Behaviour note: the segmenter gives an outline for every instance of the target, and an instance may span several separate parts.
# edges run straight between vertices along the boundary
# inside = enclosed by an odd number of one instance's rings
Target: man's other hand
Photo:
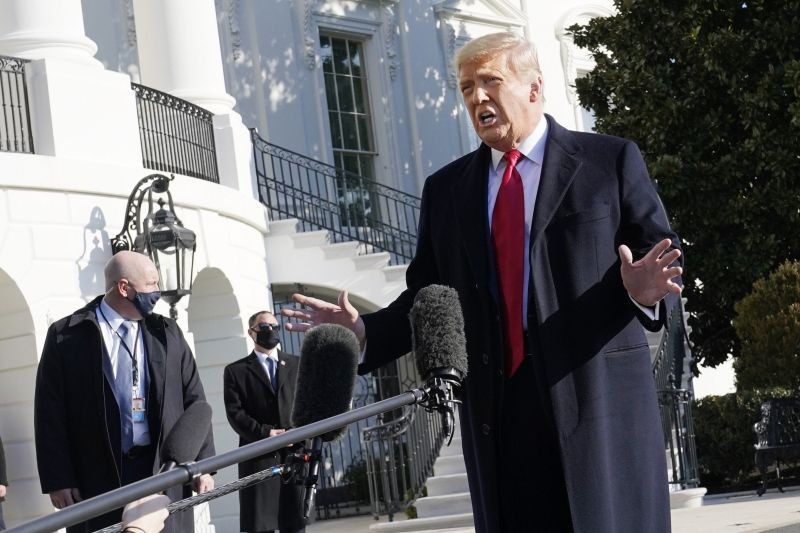
[[[622,245],[618,249],[621,262],[621,273],[623,284],[628,292],[635,301],[644,306],[653,307],[671,292],[678,295],[681,293],[681,287],[672,280],[676,277],[681,275],[683,269],[679,266],[669,266],[680,257],[681,253],[679,249],[669,249],[672,243],[670,239],[665,239],[658,243],[643,257],[637,261],[633,261],[632,253],[628,246]]]
[[[51,501],[54,507],[61,509],[82,501],[80,491],[76,488],[65,488],[67,489],[62,489],[49,493]]]
[[[192,482],[192,487],[194,491],[198,494],[203,494],[212,490],[213,490],[215,485],[213,477],[209,474],[203,474]]]

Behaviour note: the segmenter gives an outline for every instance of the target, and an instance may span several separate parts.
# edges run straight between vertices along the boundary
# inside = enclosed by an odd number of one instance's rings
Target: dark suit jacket
[[[528,308],[529,342],[536,354],[533,361],[539,387],[551,392],[544,408],[555,422],[574,527],[577,532],[664,532],[670,529],[666,463],[648,346],[641,323],[655,331],[661,323],[650,323],[630,300],[622,284],[617,247],[625,242],[639,257],[664,237],[679,247],[636,144],[619,138],[567,131],[548,116],[549,130],[540,184],[533,217],[530,248],[531,278]],[[369,342],[360,373],[368,372],[411,350],[408,311],[418,290],[430,284],[443,284],[456,288],[464,314],[470,372],[464,383],[461,428],[477,532],[499,532],[497,492],[496,438],[504,384],[502,330],[487,216],[487,179],[491,156],[489,147],[484,146],[445,167],[427,179],[423,191],[417,252],[407,271],[407,290],[385,309],[363,317]],[[662,301],[660,318],[666,314]]]
[[[103,373],[104,346],[95,311],[103,297],[98,297],[82,309],[52,324],[48,330],[37,374],[34,411],[35,437],[38,469],[43,493],[71,487],[78,487],[84,499],[113,490],[121,485],[119,472],[121,448],[120,417],[114,394]],[[142,329],[146,348],[149,379],[147,413],[151,443],[159,446],[188,405],[205,398],[193,354],[174,320],[155,314],[144,319]],[[70,533],[95,530],[119,521],[122,513],[116,512],[68,529]],[[169,520],[165,531],[185,532],[193,530],[192,513],[179,513]],[[204,441],[197,459],[214,456],[213,436],[210,429],[207,435],[198,435]],[[182,487],[175,487],[166,493],[175,501],[187,493]],[[153,467],[154,474],[160,466],[157,458]]]
[[[229,364],[224,371],[224,399],[228,421],[239,436],[239,445],[242,446],[268,437],[271,429],[289,429],[299,362],[300,358],[278,351],[277,392],[273,391],[265,371],[254,352],[244,358]],[[283,484],[277,476],[240,491],[240,530],[248,532],[276,530],[292,530],[304,527],[300,486],[293,484]],[[239,476],[243,477],[285,462],[285,450],[265,455],[239,464]]]

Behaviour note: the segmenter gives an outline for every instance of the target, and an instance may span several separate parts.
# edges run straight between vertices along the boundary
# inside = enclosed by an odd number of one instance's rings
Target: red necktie
[[[511,150],[504,155],[507,163],[492,214],[492,238],[502,298],[506,375],[511,378],[524,359],[522,310],[523,302],[523,287],[524,265],[523,261],[525,225],[524,214],[524,195],[521,177],[515,166],[522,154],[517,150]]]

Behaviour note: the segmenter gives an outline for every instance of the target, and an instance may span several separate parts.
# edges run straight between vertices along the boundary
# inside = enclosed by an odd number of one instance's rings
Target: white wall
[[[592,67],[585,53],[563,44],[563,28],[575,22],[585,22],[589,16],[611,13],[611,0],[546,2],[523,0],[436,0],[365,2],[341,0],[288,0],[277,2],[215,0],[227,91],[237,99],[236,109],[248,127],[256,127],[267,141],[328,163],[332,160],[322,73],[318,58],[319,29],[364,40],[377,150],[377,177],[380,182],[419,195],[424,177],[470,150],[476,142],[449,69],[454,51],[467,39],[494,31],[511,30],[525,33],[538,45],[545,82],[546,111],[568,128],[582,128],[574,95],[569,88],[577,71]],[[99,45],[98,57],[109,67],[133,72],[130,33],[134,24],[122,1],[111,6],[108,0],[83,0],[87,34]],[[117,31],[109,31],[109,18]]]

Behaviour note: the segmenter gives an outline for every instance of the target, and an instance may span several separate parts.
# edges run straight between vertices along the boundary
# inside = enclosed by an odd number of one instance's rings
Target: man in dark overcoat
[[[343,291],[336,306],[298,294],[293,298],[306,308],[284,312],[301,320],[286,327],[300,331],[324,321],[351,327],[367,346],[359,372],[368,372],[411,350],[411,333],[407,315],[418,290],[433,283],[456,288],[464,315],[469,371],[464,382],[460,414],[464,453],[477,532],[560,532],[657,533],[670,531],[667,469],[648,345],[642,325],[657,331],[680,294],[680,248],[636,144],[620,138],[565,130],[543,111],[543,82],[534,45],[511,33],[490,34],[467,43],[457,55],[455,65],[465,106],[482,144],[475,151],[445,166],[426,180],[422,197],[417,249],[406,275],[407,289],[385,309],[360,317]]]
[[[72,314],[53,323],[48,330],[37,373],[34,409],[34,421],[37,462],[42,491],[50,495],[53,505],[59,509],[157,473],[160,467],[159,447],[185,409],[196,401],[206,400],[193,354],[176,322],[151,311],[159,296],[159,277],[156,268],[147,256],[136,252],[122,251],[113,256],[105,266],[106,292]],[[68,528],[69,533],[93,531],[121,521],[120,509]],[[177,533],[193,532],[193,512],[172,514],[164,530]],[[196,460],[214,455],[213,435],[210,428],[206,434],[195,436],[203,442]],[[213,478],[206,474],[193,481],[194,491],[205,492],[213,489]],[[174,502],[189,494],[189,487],[173,487],[166,493]],[[129,336],[121,335],[120,326],[124,324]],[[134,371],[138,382],[133,388]]]
[[[273,313],[262,311],[250,316],[248,332],[255,344],[254,350],[246,357],[229,364],[224,371],[224,399],[228,421],[239,436],[239,446],[282,434],[289,427],[299,363],[299,358],[285,353],[279,349],[280,327]],[[285,483],[278,477],[273,477],[240,491],[240,530],[249,533],[259,533],[279,530],[283,533],[295,533],[305,531],[301,494],[302,487],[293,482]],[[239,478],[244,477],[285,462],[286,451],[277,451],[239,464]]]

